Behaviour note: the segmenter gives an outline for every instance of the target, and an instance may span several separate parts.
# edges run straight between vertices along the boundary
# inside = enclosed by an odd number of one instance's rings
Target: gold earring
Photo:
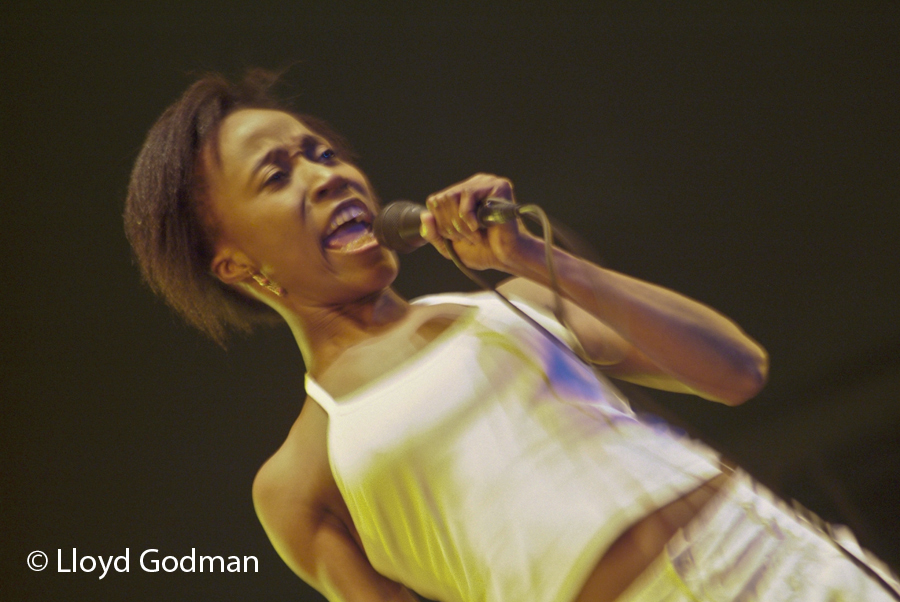
[[[260,285],[280,297],[286,296],[286,290],[271,281],[260,273],[252,274],[252,278]]]

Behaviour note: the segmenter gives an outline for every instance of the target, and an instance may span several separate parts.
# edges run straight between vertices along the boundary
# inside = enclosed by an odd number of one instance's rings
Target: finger
[[[476,210],[477,210],[477,199],[470,191],[466,190],[461,197],[459,207],[459,218],[462,220],[470,234],[474,234],[480,227],[478,222]]]
[[[428,242],[433,244],[440,240],[435,221],[434,216],[430,211],[426,211],[420,214],[420,235]]]
[[[498,177],[494,188],[490,195],[492,197],[496,197],[507,200],[511,202],[515,202],[512,184],[510,180]]]
[[[438,194],[430,196],[426,203],[435,220],[438,234],[444,238],[455,241],[463,239],[463,234],[458,226],[458,215],[457,202],[454,195],[442,194]]]
[[[471,188],[469,184],[465,183],[455,187],[451,193],[444,195],[446,204],[445,206],[447,218],[451,221],[453,227],[460,235],[464,239],[472,244],[479,244],[481,240],[481,234],[475,213],[475,209],[477,205],[478,191]]]
[[[425,211],[420,216],[420,233],[424,239],[434,246],[444,257],[449,258],[449,253],[447,252],[445,240],[438,232],[437,226],[435,221],[434,216],[431,212]]]

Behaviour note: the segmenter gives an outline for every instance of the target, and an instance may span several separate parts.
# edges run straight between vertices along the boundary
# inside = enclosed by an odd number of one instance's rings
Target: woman
[[[421,235],[447,257],[449,244],[468,268],[502,270],[513,277],[500,286],[530,321],[488,295],[436,295],[410,303],[390,288],[399,268],[395,254],[377,243],[370,227],[379,205],[371,186],[338,137],[317,120],[287,112],[267,98],[265,80],[255,77],[235,86],[216,76],[197,81],[154,125],[135,166],[125,212],[126,228],[145,277],[186,319],[221,343],[229,327],[246,330],[277,315],[291,327],[307,367],[307,401],[283,445],[260,469],[252,490],[258,517],[276,549],[291,569],[331,600],[416,600],[412,591],[436,600],[620,600],[829,599],[847,590],[854,599],[890,599],[877,584],[840,555],[823,537],[792,517],[741,474],[732,475],[708,449],[639,422],[614,389],[563,345],[580,346],[593,363],[610,376],[736,406],[756,394],[766,381],[767,353],[728,319],[691,299],[553,250],[571,332],[550,317],[553,300],[541,242],[514,222],[481,230],[474,215],[477,205],[489,197],[514,201],[511,183],[482,173],[429,196]]]

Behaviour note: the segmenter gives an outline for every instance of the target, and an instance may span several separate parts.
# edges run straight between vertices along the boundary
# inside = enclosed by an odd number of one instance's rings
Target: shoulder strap
[[[307,395],[315,401],[330,415],[334,414],[337,408],[337,404],[331,395],[326,391],[307,373],[304,378],[305,384],[305,388]]]
[[[476,293],[443,293],[428,295],[416,298],[411,301],[412,304],[421,305],[456,304],[471,306],[479,306],[484,304],[483,292]]]

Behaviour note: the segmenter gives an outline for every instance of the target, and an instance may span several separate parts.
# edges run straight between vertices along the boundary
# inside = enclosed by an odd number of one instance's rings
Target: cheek
[[[262,264],[267,265],[278,271],[286,270],[291,271],[300,270],[320,264],[321,256],[321,249],[317,238],[297,224],[286,225],[282,222],[267,223],[263,221],[255,223],[248,235],[252,240],[254,252],[258,254],[257,258]]]
[[[291,253],[299,249],[315,248],[318,244],[315,236],[298,216],[295,207],[270,204],[264,207],[260,204],[254,207],[247,207],[234,211],[230,216],[230,230],[235,243],[239,245],[246,245],[247,252],[261,254],[260,260],[270,260],[276,257],[272,254]]]
[[[377,196],[366,175],[356,167],[348,164],[347,167],[348,171],[344,174],[351,186],[359,193],[364,194],[374,200],[376,204],[380,206],[380,201]]]

